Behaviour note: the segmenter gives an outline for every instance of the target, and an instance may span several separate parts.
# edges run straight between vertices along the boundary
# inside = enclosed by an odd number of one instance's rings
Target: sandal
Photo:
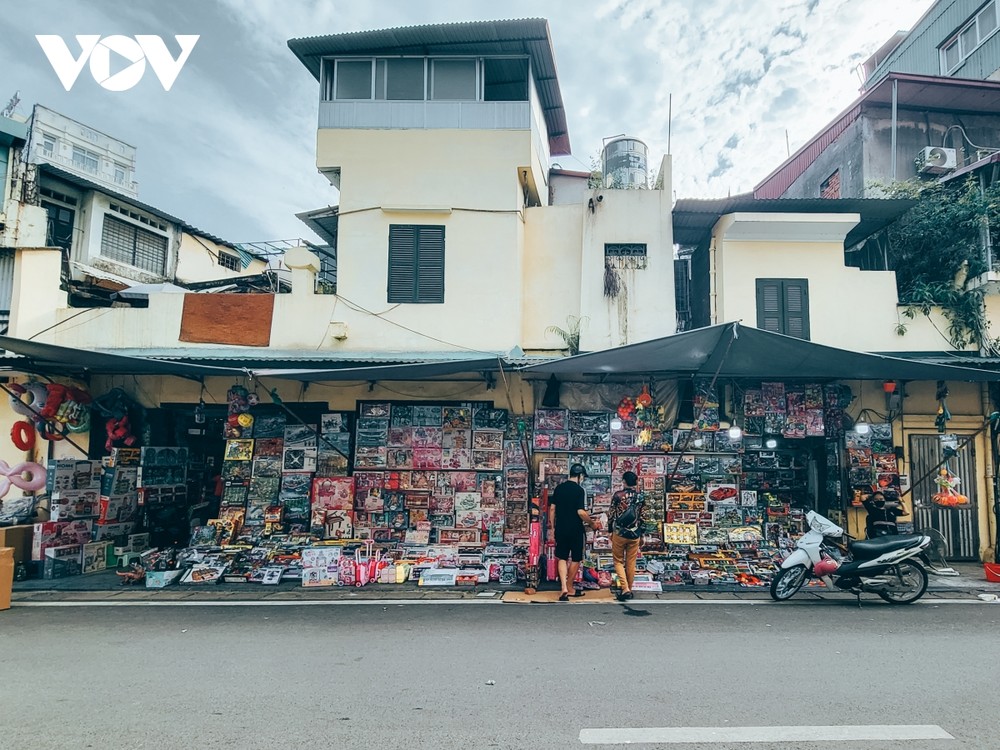
[[[560,596],[558,600],[558,601],[563,602],[567,602],[569,601],[569,597],[568,593],[563,592]]]
[[[585,591],[578,589],[577,588],[574,592],[573,597],[577,598],[585,596]]]

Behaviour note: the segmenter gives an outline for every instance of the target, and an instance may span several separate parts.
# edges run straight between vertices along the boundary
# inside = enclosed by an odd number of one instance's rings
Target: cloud
[[[519,17],[548,17],[575,155],[559,162],[588,168],[604,137],[623,132],[647,141],[653,165],[666,148],[669,127],[674,155],[674,188],[682,197],[712,197],[749,189],[786,158],[786,128],[794,151],[856,98],[859,82],[852,69],[898,29],[912,25],[932,0],[768,0],[576,0],[511,0],[486,4],[447,0],[431,3],[385,0],[376,3],[251,0],[176,0],[170,4],[96,0],[85,4],[60,0],[35,0],[31,13],[7,14],[0,63],[11,92],[0,91],[3,102],[18,87],[25,103],[39,102],[137,146],[141,198],[210,232],[238,241],[309,236],[293,213],[337,201],[336,193],[315,170],[315,145],[318,85],[287,48],[288,38],[418,24]],[[40,33],[200,34],[202,38],[171,91],[165,93],[151,75],[132,91],[113,94],[84,79],[69,93],[63,91],[33,38]]]

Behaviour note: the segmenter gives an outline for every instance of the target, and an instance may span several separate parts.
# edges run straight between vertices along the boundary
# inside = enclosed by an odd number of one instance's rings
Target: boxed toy
[[[60,490],[53,493],[50,497],[50,521],[69,521],[84,518],[92,518],[97,515],[100,494],[98,489],[88,489],[84,490]]]
[[[145,552],[149,547],[150,536],[149,533],[128,534],[128,547],[131,552]]]
[[[78,575],[82,573],[83,545],[79,544],[48,547],[44,550],[43,578],[52,579]]]
[[[106,569],[111,542],[102,541],[100,542],[91,542],[83,545],[82,570],[83,574],[98,572]]]
[[[140,462],[141,452],[141,448],[113,448],[109,456],[105,457],[102,462],[105,467],[134,466],[138,466]]]
[[[137,520],[138,512],[138,496],[135,492],[122,495],[108,496],[102,495],[99,502],[99,522],[110,523],[130,522]]]
[[[127,535],[133,530],[134,526],[133,522],[108,522],[98,521],[93,527],[93,541],[112,540]]]
[[[104,470],[101,479],[101,494],[105,496],[117,496],[135,492],[137,485],[138,467],[112,467]]]
[[[55,522],[51,521],[34,524],[34,530],[32,542],[32,560],[39,561],[44,560],[44,550],[49,547],[68,545],[81,545],[90,541],[93,521],[88,520],[64,521]]]
[[[46,491],[51,495],[61,491],[70,490],[99,489],[101,480],[101,461],[83,461],[60,459],[48,462],[46,469]]]

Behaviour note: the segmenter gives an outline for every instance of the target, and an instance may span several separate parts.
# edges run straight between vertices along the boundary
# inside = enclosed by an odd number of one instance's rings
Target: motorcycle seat
[[[902,549],[915,545],[921,540],[922,535],[890,535],[871,540],[863,540],[852,542],[849,546],[852,556],[858,560],[869,560],[874,559],[885,553]]]

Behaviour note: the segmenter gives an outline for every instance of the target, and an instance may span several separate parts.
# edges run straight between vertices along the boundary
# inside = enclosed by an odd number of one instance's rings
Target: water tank
[[[647,187],[647,156],[648,150],[645,143],[635,138],[627,137],[621,137],[607,143],[603,148],[602,161],[602,170],[605,188],[624,188]]]

